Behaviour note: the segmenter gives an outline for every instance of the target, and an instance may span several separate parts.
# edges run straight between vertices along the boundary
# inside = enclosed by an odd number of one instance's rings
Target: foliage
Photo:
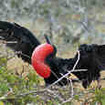
[[[75,85],[74,88],[74,95],[71,100],[65,103],[62,103],[64,102],[60,100],[60,96],[65,99],[65,100],[70,98],[70,87],[62,87],[64,88],[58,87],[52,87],[50,94],[48,89],[46,92],[43,82],[42,84],[43,81],[31,68],[26,76],[22,76],[22,74],[14,74],[11,70],[7,69],[7,60],[9,60],[5,57],[1,57],[0,61],[0,65],[2,65],[0,68],[0,105],[5,105],[3,104],[10,105],[26,105],[30,104],[35,105],[60,105],[58,104],[67,105],[75,105],[78,101],[78,103],[82,103],[84,105],[95,105],[97,102],[97,105],[104,105],[105,103],[105,88],[98,89],[97,87],[96,89],[90,88],[88,89],[83,91],[80,87],[78,89]]]
[[[20,105],[18,104],[24,105],[26,101],[26,103],[28,103],[32,101],[33,99],[35,102],[35,98],[30,95],[31,96],[25,96],[23,99],[17,95],[25,92],[29,92],[31,90],[35,90],[35,88],[34,87],[39,85],[39,83],[41,79],[37,76],[33,70],[30,70],[30,71],[26,77],[21,77],[23,76],[14,74],[13,73],[9,71],[11,70],[7,70],[5,62],[8,62],[5,60],[8,60],[4,57],[3,59],[3,56],[0,60],[0,62],[2,66],[0,68],[0,98],[1,102],[0,103],[4,103],[3,102],[9,105],[9,103],[14,105],[13,103],[16,103],[16,105]],[[38,98],[39,97],[36,97],[36,101]]]

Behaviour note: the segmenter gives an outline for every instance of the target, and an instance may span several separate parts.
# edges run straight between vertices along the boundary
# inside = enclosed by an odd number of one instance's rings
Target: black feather
[[[19,25],[15,23],[11,23],[2,21],[0,21],[0,36],[1,36],[3,40],[8,41],[15,41],[18,43],[7,43],[6,45],[11,48],[15,51],[21,52],[16,54],[23,59],[25,61],[31,64],[31,56],[33,51],[35,47],[37,47],[40,43],[34,35],[27,29],[23,27],[22,27]]]

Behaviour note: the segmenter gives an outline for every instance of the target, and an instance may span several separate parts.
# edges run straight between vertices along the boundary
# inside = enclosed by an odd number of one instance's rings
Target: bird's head
[[[47,37],[45,37],[47,42],[47,43],[39,45],[36,49],[35,47],[35,51],[34,49],[32,56],[31,60],[32,58],[32,65],[35,70],[38,74],[44,78],[46,78],[50,77],[51,73],[51,70],[49,66],[46,62],[47,57],[48,57],[52,56],[51,57],[55,56],[55,51],[56,53],[55,48],[49,41]]]

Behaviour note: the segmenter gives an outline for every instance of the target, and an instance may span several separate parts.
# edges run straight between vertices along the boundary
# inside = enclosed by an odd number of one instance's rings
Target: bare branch
[[[49,86],[46,88],[49,88],[54,85],[60,81],[64,78],[71,74],[73,72],[74,72],[77,65],[80,59],[80,52],[78,50],[78,58],[75,64],[74,65],[72,70],[71,71],[67,71],[69,72],[67,73],[60,78]]]

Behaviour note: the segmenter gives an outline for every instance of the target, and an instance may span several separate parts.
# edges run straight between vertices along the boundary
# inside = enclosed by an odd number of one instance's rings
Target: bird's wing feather
[[[96,52],[96,56],[94,58],[96,61],[98,65],[98,66],[101,70],[105,70],[105,45],[100,45],[99,44],[98,49]]]
[[[99,69],[105,69],[105,45],[99,45],[95,44],[89,45],[84,44],[80,46],[79,49],[81,53],[81,56],[84,61],[87,61],[87,63],[90,63],[89,59],[90,60],[91,58],[91,64],[96,64],[94,65],[98,66]]]
[[[94,80],[98,80],[100,77],[100,72],[101,70],[105,70],[105,45],[90,44],[92,45],[82,44],[84,45],[80,45],[79,49],[80,53],[80,59],[78,64],[77,65],[76,69],[87,69],[87,71],[74,72],[75,75],[81,80],[82,80],[82,84],[86,89],[88,85],[89,86],[93,79]],[[77,59],[77,55],[75,58]]]
[[[6,43],[6,45],[12,49],[17,52],[21,52],[16,54],[22,58],[22,60],[23,60],[29,63],[31,63],[31,56],[33,51],[35,47],[37,47],[40,43],[34,35],[27,29],[26,28],[19,25],[15,23],[6,22],[4,21],[0,21],[0,40],[5,40],[3,41],[12,42],[10,43]]]

